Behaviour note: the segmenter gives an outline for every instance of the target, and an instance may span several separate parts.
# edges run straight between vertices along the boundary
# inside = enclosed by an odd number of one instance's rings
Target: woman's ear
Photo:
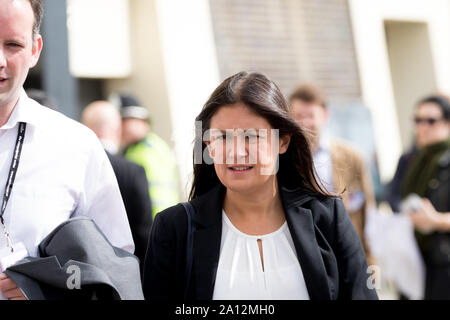
[[[205,143],[208,150],[209,155],[213,160],[214,158],[214,153],[215,155],[213,148],[213,147],[210,141],[206,141],[203,143]]]
[[[289,147],[290,142],[291,138],[291,135],[286,135],[280,138],[279,154],[283,154],[286,153]]]

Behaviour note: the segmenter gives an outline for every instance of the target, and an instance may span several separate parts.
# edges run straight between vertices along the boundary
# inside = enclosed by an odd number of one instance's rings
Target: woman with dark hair
[[[278,87],[262,74],[242,72],[227,79],[214,91],[196,120],[202,127],[197,131],[194,152],[194,179],[189,202],[168,209],[157,215],[153,225],[144,267],[144,291],[147,299],[160,300],[236,300],[377,299],[360,240],[340,199],[325,192],[315,178],[310,148],[304,132],[290,117],[287,103]]]
[[[422,198],[422,208],[410,215],[416,230],[416,238],[424,260],[426,272],[425,290],[424,299],[450,299],[450,103],[446,97],[438,95],[432,95],[421,100],[417,106],[414,117],[416,138],[418,149],[408,162],[401,184],[401,197],[405,200],[410,194],[415,194]]]

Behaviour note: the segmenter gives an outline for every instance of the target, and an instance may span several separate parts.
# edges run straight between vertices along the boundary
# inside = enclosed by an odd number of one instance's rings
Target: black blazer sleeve
[[[164,301],[171,300],[183,300],[183,295],[185,283],[185,267],[185,241],[187,234],[187,217],[182,205],[178,205],[163,211],[156,216],[152,226],[148,244],[148,249],[144,264],[143,283],[144,296],[146,300],[160,300]]]
[[[341,200],[336,198],[334,201],[334,220],[335,236],[333,241],[333,245],[337,262],[339,277],[339,290],[338,299],[351,300],[379,300],[376,291],[373,287],[368,287],[371,281],[366,258],[359,237]]]

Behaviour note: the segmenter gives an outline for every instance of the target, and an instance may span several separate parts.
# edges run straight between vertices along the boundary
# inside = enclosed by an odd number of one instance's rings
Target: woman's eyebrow
[[[245,132],[243,133],[252,132],[266,131],[271,129],[263,128],[246,128],[224,129],[210,128],[211,132],[220,132],[224,134],[228,132],[235,132],[239,130]]]
[[[214,128],[209,131],[213,134],[226,134],[227,131],[226,130],[216,129]]]

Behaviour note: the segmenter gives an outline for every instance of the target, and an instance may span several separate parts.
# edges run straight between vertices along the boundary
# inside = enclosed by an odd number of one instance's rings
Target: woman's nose
[[[232,141],[228,141],[227,153],[228,157],[229,158],[233,158],[234,162],[239,164],[241,162],[245,163],[245,159],[247,158],[248,154],[248,148],[246,144],[245,137],[240,136],[236,136]]]

